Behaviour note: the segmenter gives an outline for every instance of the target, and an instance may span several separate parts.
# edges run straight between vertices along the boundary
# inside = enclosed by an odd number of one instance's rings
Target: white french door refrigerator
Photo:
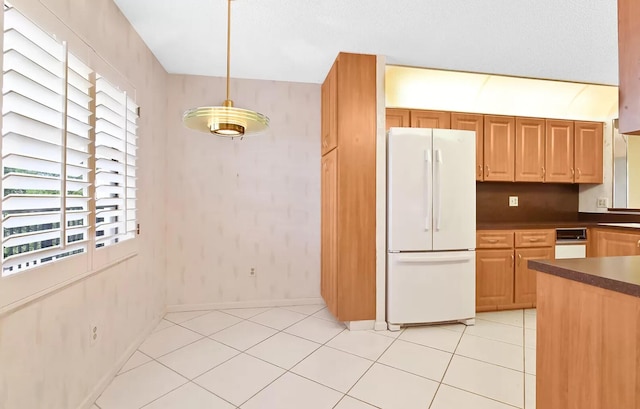
[[[459,320],[471,325],[475,316],[475,250],[476,208],[475,164],[476,160],[475,131],[410,128],[391,128],[388,135],[388,204],[387,314],[389,329],[398,329],[401,324],[431,323]]]

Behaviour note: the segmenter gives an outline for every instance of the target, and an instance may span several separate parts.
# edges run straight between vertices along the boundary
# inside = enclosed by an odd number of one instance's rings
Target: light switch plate
[[[509,206],[512,207],[517,207],[518,205],[518,196],[510,196],[509,199]]]

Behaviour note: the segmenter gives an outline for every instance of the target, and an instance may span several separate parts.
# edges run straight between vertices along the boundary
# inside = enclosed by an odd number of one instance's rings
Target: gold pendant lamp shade
[[[183,116],[183,121],[186,127],[195,130],[225,137],[241,137],[247,134],[258,133],[267,130],[269,125],[269,117],[254,111],[234,107],[233,102],[229,97],[230,61],[230,32],[231,10],[231,0],[227,0],[228,5],[227,26],[227,64],[226,87],[226,99],[222,106],[213,106],[192,108],[186,111]]]

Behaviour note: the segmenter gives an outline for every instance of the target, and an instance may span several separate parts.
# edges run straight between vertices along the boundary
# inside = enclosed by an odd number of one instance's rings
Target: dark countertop
[[[586,228],[593,227],[617,229],[625,229],[640,230],[640,224],[636,223],[612,223],[576,221],[577,222],[529,222],[525,223],[519,222],[506,222],[484,223],[477,223],[476,230],[504,230],[527,229],[545,229],[568,228]]]
[[[532,260],[528,261],[528,267],[534,270],[590,285],[640,298],[640,256],[626,256],[624,257],[611,257],[557,260],[548,261]]]
[[[597,223],[589,222],[517,222],[495,222],[491,223],[477,223],[476,228],[478,230],[502,230],[525,229],[551,229],[567,227],[567,228],[590,227],[597,225]]]

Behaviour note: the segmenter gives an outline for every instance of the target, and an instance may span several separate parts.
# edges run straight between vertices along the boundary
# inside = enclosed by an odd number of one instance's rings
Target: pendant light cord
[[[229,86],[230,78],[230,40],[231,30],[230,26],[231,22],[231,0],[228,0],[228,8],[227,31],[227,70],[226,93],[226,100],[229,101],[230,89],[230,84]]]

